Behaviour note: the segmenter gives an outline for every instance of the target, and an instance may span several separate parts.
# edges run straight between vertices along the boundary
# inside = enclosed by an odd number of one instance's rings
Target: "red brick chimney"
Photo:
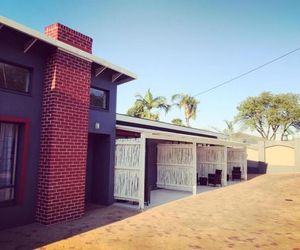
[[[55,23],[46,27],[45,26],[45,31],[44,31],[46,35],[53,38],[68,44],[72,46],[80,49],[89,53],[92,53],[92,45],[93,39],[70,28],[59,23]]]
[[[47,59],[45,71],[42,107],[40,153],[39,172],[36,215],[37,221],[44,224],[48,224],[75,219],[83,215],[85,204],[85,188],[88,130],[89,94],[91,79],[91,62],[85,60],[58,49],[52,51]],[[92,39],[60,24],[54,24],[46,27],[46,34],[54,38],[62,41],[88,52],[91,52],[92,44]]]

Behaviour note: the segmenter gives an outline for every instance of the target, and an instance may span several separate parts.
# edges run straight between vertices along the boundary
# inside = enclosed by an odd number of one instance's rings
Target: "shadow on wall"
[[[268,164],[264,162],[260,161],[257,161],[247,160],[247,173],[250,174],[266,174],[267,172]]]

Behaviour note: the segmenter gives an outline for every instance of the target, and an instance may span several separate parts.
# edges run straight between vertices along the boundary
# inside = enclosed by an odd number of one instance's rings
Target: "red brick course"
[[[92,53],[92,38],[91,38],[72,29],[59,23],[54,23],[54,24],[47,26],[44,31],[46,35],[66,43],[89,53]]]
[[[49,56],[46,67],[44,87],[41,136],[38,193],[36,216],[37,221],[44,224],[49,224],[78,218],[83,215],[85,203],[85,189],[86,167],[88,128],[89,97],[89,93],[91,78],[91,63],[62,51],[57,49]]]

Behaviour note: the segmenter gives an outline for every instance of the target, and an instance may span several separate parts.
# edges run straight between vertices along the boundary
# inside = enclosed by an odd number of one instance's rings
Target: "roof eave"
[[[0,24],[4,24],[3,25],[18,31],[26,34],[34,38],[51,45],[56,47],[66,52],[75,56],[94,63],[105,67],[122,74],[123,75],[128,76],[120,83],[116,82],[119,84],[124,83],[133,80],[137,79],[137,75],[119,66],[113,64],[109,62],[102,58],[98,57],[94,55],[81,50],[65,43],[47,36],[44,34],[7,18],[0,15]]]
[[[163,140],[176,141],[188,142],[192,143],[193,142],[203,144],[209,144],[222,146],[243,148],[247,146],[247,144],[245,143],[238,142],[225,140],[217,138],[209,138],[201,136],[187,135],[183,134],[179,134],[171,132],[159,131],[149,129],[137,128],[138,129],[131,127],[120,125],[116,125],[116,128],[119,129],[126,131],[137,132],[144,135],[146,138],[153,139]]]

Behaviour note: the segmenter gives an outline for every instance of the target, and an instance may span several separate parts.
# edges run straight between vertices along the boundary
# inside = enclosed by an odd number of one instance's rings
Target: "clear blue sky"
[[[192,94],[196,94],[265,62],[300,46],[300,1],[260,1],[215,1],[211,0],[181,1],[171,0],[167,1],[143,0],[102,1],[80,0],[23,1],[1,0],[1,15],[8,17],[40,31],[47,25],[56,22],[60,22],[94,38],[93,50],[95,54],[130,70],[139,75],[139,80],[118,87],[118,112],[125,113],[134,100],[134,93],[144,93],[149,87],[154,94],[169,97],[173,94],[182,92]],[[232,120],[236,112],[236,106],[244,99],[249,96],[257,95],[263,91],[270,91],[276,93],[289,92],[300,93],[300,52],[298,52],[261,70],[204,95],[199,96],[200,106],[196,121],[192,122],[194,127],[207,128],[211,126],[224,127],[223,119]],[[161,115],[162,120],[168,121],[175,117],[183,117],[182,112],[175,110],[166,116]]]

